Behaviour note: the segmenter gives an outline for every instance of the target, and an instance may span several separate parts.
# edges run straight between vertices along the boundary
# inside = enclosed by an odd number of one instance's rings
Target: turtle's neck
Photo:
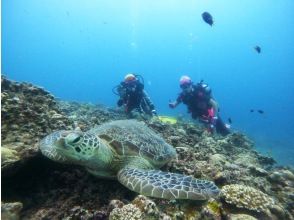
[[[87,162],[87,167],[97,170],[109,170],[110,165],[112,160],[113,160],[113,153],[112,151],[102,139],[101,142],[101,143],[98,149],[96,150],[94,155],[92,156],[94,157],[89,158]]]

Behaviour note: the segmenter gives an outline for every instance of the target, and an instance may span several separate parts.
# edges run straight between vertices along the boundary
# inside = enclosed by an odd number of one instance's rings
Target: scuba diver
[[[117,104],[119,107],[124,106],[126,114],[129,116],[127,117],[133,118],[139,115],[140,116],[146,120],[146,116],[157,116],[157,114],[154,106],[144,89],[144,82],[143,78],[139,75],[135,75],[130,73],[125,76],[124,81],[123,81],[117,86],[112,89],[116,89],[116,91],[112,91],[116,94],[120,96],[119,100],[118,100]]]
[[[180,79],[180,86],[182,90],[175,102],[170,102],[169,105],[170,108],[174,108],[182,102],[188,106],[188,112],[191,113],[193,119],[197,119],[204,124],[209,132],[212,133],[215,131],[220,134],[224,136],[230,133],[228,125],[224,124],[219,115],[219,111],[217,102],[213,98],[211,93],[212,93],[210,88],[207,84],[203,83],[203,80],[195,85],[192,81],[190,77],[186,76],[182,76]]]

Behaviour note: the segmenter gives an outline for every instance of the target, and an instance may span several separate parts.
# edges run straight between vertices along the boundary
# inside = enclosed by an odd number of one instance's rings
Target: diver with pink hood
[[[211,90],[209,86],[202,81],[196,84],[194,84],[189,76],[182,76],[180,79],[180,86],[182,90],[175,102],[170,102],[169,105],[170,108],[175,108],[178,104],[183,103],[188,106],[188,112],[191,113],[193,119],[197,119],[201,122],[205,124],[209,132],[213,133],[215,131],[220,134],[224,136],[230,133],[228,125],[224,124],[219,115],[219,111],[217,102],[213,99]]]

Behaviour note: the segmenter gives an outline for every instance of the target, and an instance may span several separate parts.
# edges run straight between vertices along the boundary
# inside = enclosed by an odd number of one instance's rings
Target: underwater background
[[[133,72],[143,76],[146,90],[154,103],[159,115],[173,115],[186,114],[186,106],[182,105],[174,110],[168,109],[168,102],[175,99],[180,91],[179,78],[183,75],[189,75],[195,83],[203,79],[212,88],[213,94],[220,106],[220,114],[225,121],[232,118],[232,130],[243,132],[254,140],[259,150],[274,157],[281,164],[294,166],[294,79],[293,75],[294,65],[294,18],[292,13],[294,9],[294,1],[254,0],[240,1],[227,0],[211,1],[187,0],[183,1],[163,0],[154,1],[142,0],[95,0],[76,1],[68,0],[29,0],[25,1],[9,0],[2,0],[2,62],[1,73],[14,80],[30,82],[43,87],[62,100],[71,100],[104,104],[108,106],[115,106],[118,98],[111,90],[120,82],[127,73]],[[205,11],[211,13],[215,22],[212,27],[203,21],[201,15]],[[264,113],[250,112],[250,109],[262,109]],[[257,53],[253,48],[257,45],[261,47],[261,53]]]

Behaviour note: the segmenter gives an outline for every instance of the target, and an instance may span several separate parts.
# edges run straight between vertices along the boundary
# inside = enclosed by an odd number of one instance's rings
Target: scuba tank
[[[121,85],[117,85],[113,87],[112,90],[113,94],[118,95],[116,96],[120,96],[118,92],[117,93],[118,87]]]
[[[211,94],[211,88],[207,85],[209,84],[204,83],[204,82],[203,78],[198,84],[197,82],[197,88],[205,94],[210,96]]]
[[[143,86],[144,89],[144,77],[143,79],[142,75],[137,74],[133,75],[136,77]]]

